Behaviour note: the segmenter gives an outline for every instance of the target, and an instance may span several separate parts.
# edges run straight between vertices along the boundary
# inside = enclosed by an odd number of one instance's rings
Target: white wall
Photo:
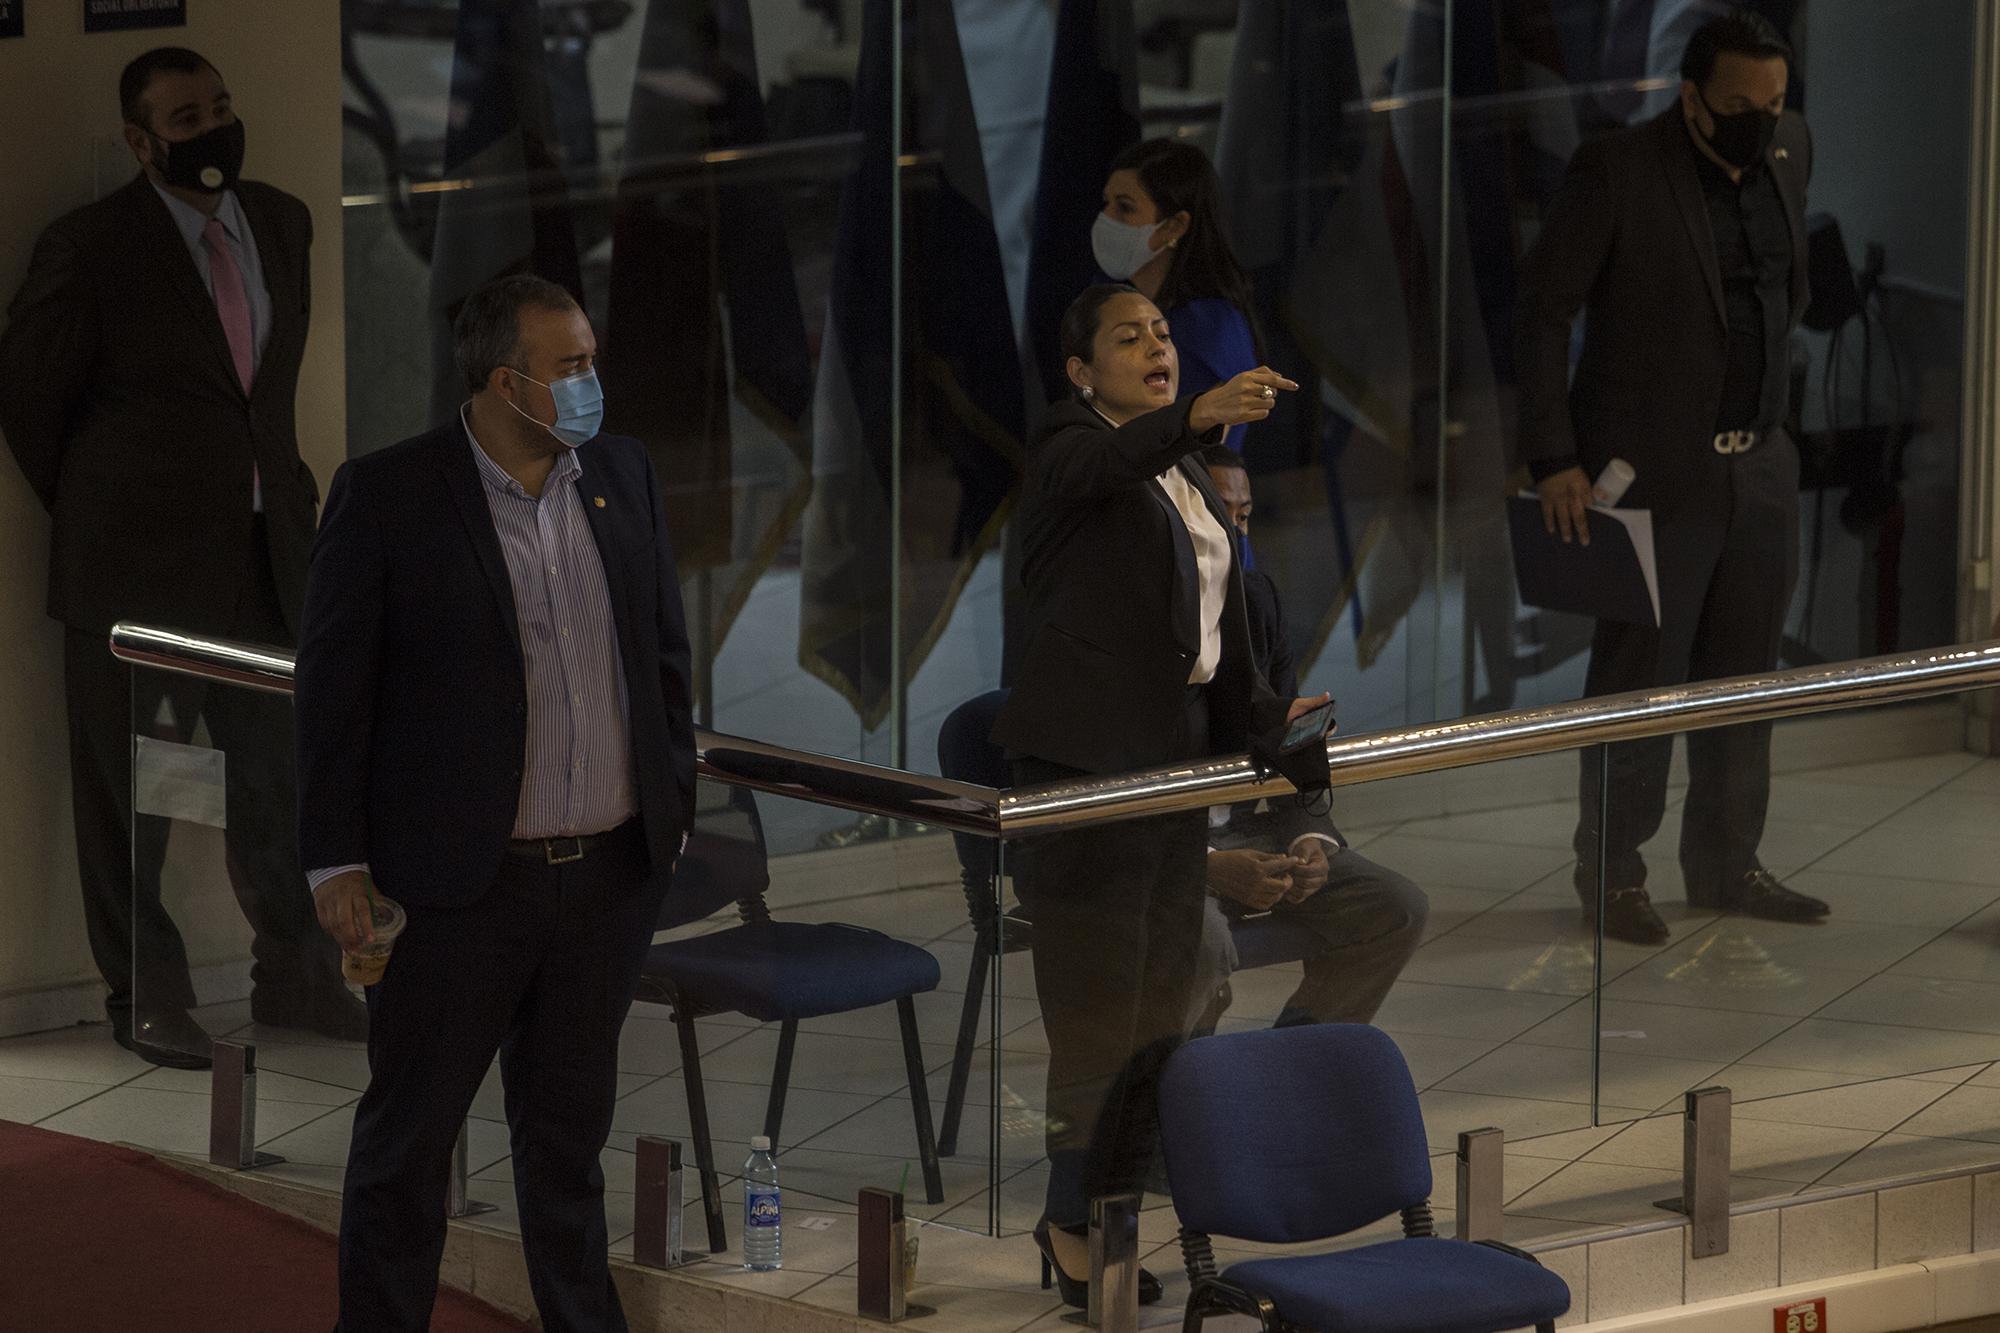
[[[157,44],[187,45],[205,54],[225,74],[249,133],[247,173],[303,197],[314,214],[313,325],[298,400],[301,450],[325,483],[345,453],[341,266],[338,0],[194,0],[187,28],[85,36],[74,0],[38,0],[27,7],[27,36],[0,42],[0,150],[7,186],[0,190],[0,301],[10,298],[22,279],[35,238],[50,220],[125,182],[135,168],[119,137],[116,79],[127,60]],[[0,1021],[8,998],[95,980],[77,900],[60,670],[61,631],[43,612],[48,536],[47,518],[9,456],[0,459],[0,849]],[[196,965],[240,957],[246,937],[206,838],[177,839],[173,892]]]

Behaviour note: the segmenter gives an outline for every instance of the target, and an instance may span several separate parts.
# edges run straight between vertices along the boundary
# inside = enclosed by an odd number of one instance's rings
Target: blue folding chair
[[[1190,1286],[1183,1331],[1196,1333],[1210,1314],[1234,1313],[1258,1318],[1265,1331],[1316,1330],[1320,1333],[1487,1333],[1529,1326],[1548,1331],[1571,1304],[1567,1285],[1524,1252],[1496,1242],[1469,1243],[1435,1236],[1430,1210],[1430,1159],[1416,1091],[1401,1053],[1387,1035],[1370,1026],[1326,1024],[1213,1036],[1188,1042],[1168,1061],[1158,1092],[1163,1145]],[[1211,1236],[1231,1237],[1267,1244],[1297,1244],[1331,1239],[1399,1213],[1405,1238],[1332,1252],[1244,1261],[1217,1274]]]
[[[657,924],[664,930],[700,921],[734,903],[741,924],[705,935],[652,946],[642,971],[638,1000],[669,1005],[676,1023],[711,1250],[720,1253],[728,1244],[706,1104],[695,1019],[729,1011],[781,1025],[763,1132],[778,1146],[799,1021],[894,1002],[897,1008],[927,1203],[942,1204],[944,1197],[913,996],[936,989],[941,976],[936,958],[924,949],[869,929],[845,924],[773,921],[764,900],[769,880],[764,834],[751,791],[701,783],[696,822]]]
[[[1018,911],[1002,914],[996,901],[995,882],[999,867],[998,841],[973,834],[953,834],[968,915],[975,934],[939,1137],[939,1151],[945,1155],[955,1154],[990,963],[993,953],[1017,953],[1032,946],[1032,923]],[[1011,785],[1005,753],[988,738],[1008,690],[995,690],[956,706],[941,725],[938,741],[939,772],[946,778],[1001,789]]]

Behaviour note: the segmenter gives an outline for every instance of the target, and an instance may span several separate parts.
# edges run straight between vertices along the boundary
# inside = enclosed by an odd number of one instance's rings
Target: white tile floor
[[[1541,760],[1530,803],[1348,829],[1367,854],[1412,876],[1433,895],[1432,933],[1378,1016],[1412,1064],[1431,1137],[1441,1227],[1451,1226],[1451,1153],[1458,1131],[1492,1124],[1507,1130],[1509,1239],[1531,1242],[1654,1219],[1654,1201],[1679,1192],[1681,1092],[1716,1082],[1735,1091],[1735,1195],[1760,1199],[2000,1158],[2000,824],[2000,762],[1947,754],[1787,774],[1776,781],[1767,861],[1836,909],[1825,925],[1785,927],[1688,909],[1671,865],[1655,866],[1654,885],[1675,937],[1659,949],[1606,946],[1600,1039],[1593,1034],[1594,953],[1569,895],[1570,804],[1546,800]],[[713,1263],[704,1272],[829,1308],[852,1309],[855,1190],[902,1181],[923,1227],[920,1301],[945,1312],[921,1324],[1007,1331],[1053,1325],[1057,1304],[1037,1288],[1031,1247],[950,1229],[1024,1231],[1039,1214],[1046,1181],[1039,1110],[1047,1050],[1026,955],[1004,965],[997,1193],[987,1160],[996,1097],[987,1051],[976,1060],[959,1156],[944,1163],[944,1201],[922,1203],[900,1045],[890,1010],[812,1021],[800,1038],[786,1113],[787,1270],[750,1276]],[[917,1004],[934,1113],[939,1115],[970,946],[948,839],[789,856],[775,866],[771,903],[780,915],[872,924],[925,944],[942,962],[944,986]],[[101,1025],[0,1040],[0,1117],[171,1152],[206,1150],[206,1076],[156,1069],[117,1049]],[[288,1159],[272,1176],[336,1188],[366,1064],[361,1050],[250,1024],[244,1002],[199,1011],[209,1029],[257,1041],[260,1142]],[[689,1134],[680,1051],[664,1011],[640,1008],[621,1044],[620,1102],[604,1161],[615,1247],[629,1254],[634,1136]],[[776,1033],[742,1020],[702,1023],[703,1068],[725,1176],[725,1208],[741,1208],[734,1166],[761,1119]],[[497,1075],[476,1100],[469,1139],[474,1196],[501,1205],[484,1223],[512,1227],[511,1170]],[[1268,1024],[1293,986],[1289,968],[1239,975],[1225,1029]],[[1170,1205],[1154,1198],[1141,1228],[1170,1296],[1147,1320],[1164,1323],[1181,1282]],[[1677,816],[1654,845],[1670,858]]]

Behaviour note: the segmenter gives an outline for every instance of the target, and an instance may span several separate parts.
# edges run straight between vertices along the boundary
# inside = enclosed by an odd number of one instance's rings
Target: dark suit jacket
[[[1726,313],[1712,230],[1689,136],[1678,103],[1651,121],[1580,146],[1521,269],[1518,338],[1522,457],[1531,462],[1575,454],[1593,479],[1610,458],[1624,457],[1638,475],[1621,504],[1660,510],[1725,485],[1729,460],[1712,449],[1726,368]],[[1807,305],[1807,247],[1803,216],[1813,148],[1804,119],[1790,112],[1782,115],[1766,163],[1787,210],[1792,240],[1791,316],[1794,326]],[[1570,383],[1571,324],[1579,310],[1586,315],[1582,354]]]
[[[235,189],[256,242],[272,304],[272,321],[251,395],[242,393],[217,312],[169,212],[142,175],[115,192],[56,221],[42,234],[0,340],[0,426],[27,479],[54,519],[47,610],[66,625],[100,633],[121,617],[225,634],[249,565],[253,458],[260,472],[274,577],[288,623],[297,629],[318,491],[298,452],[293,402],[308,329],[310,216],[303,202],[268,185],[243,181]]]
[[[1155,476],[1178,465],[1227,531],[1227,517],[1202,468],[1187,457],[1218,436],[1197,437],[1186,424],[1191,403],[1184,400],[1113,429],[1094,410],[1072,401],[1051,408],[1040,442],[1030,451],[1024,487],[1023,579],[1026,590],[1028,637],[1012,688],[991,737],[1010,753],[1104,774],[1163,765],[1179,757],[1172,751],[1185,706],[1185,686],[1199,648],[1199,585],[1194,553],[1185,524]],[[1251,649],[1241,571],[1232,563],[1221,624],[1222,657],[1209,692],[1211,750],[1217,753],[1241,752],[1251,736],[1281,726],[1290,701],[1273,695],[1258,673]]]
[[[295,682],[302,864],[309,868],[366,863],[389,897],[437,907],[470,903],[486,891],[496,874],[516,817],[526,742],[526,682],[509,575],[466,433],[458,422],[346,464],[336,474],[313,553]],[[670,868],[695,807],[689,652],[679,592],[656,480],[642,444],[627,437],[601,436],[581,447],[579,488],[605,571],[628,692],[633,769],[649,853],[658,874]]]
[[[1242,576],[1246,598],[1246,614],[1254,659],[1264,680],[1278,697],[1290,700],[1298,695],[1297,670],[1275,584],[1269,575],[1260,570],[1245,569]]]

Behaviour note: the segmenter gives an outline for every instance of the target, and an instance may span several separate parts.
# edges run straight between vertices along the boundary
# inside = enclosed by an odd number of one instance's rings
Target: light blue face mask
[[[554,423],[542,423],[510,401],[516,412],[548,431],[567,447],[575,448],[595,437],[600,432],[604,414],[603,391],[593,368],[547,384],[535,380],[518,370],[514,371],[517,375],[550,391],[557,415]]]
[[[1121,282],[1128,280],[1160,253],[1151,247],[1151,237],[1161,224],[1157,223],[1147,225],[1124,223],[1101,211],[1093,222],[1091,238],[1093,255],[1101,271],[1110,279]]]

